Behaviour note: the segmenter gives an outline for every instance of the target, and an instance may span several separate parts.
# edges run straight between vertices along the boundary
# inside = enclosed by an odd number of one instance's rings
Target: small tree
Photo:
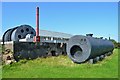
[[[118,49],[118,44],[114,39],[110,39],[110,41],[112,41],[116,49],[117,47]]]
[[[120,43],[118,41],[118,48],[120,48]]]

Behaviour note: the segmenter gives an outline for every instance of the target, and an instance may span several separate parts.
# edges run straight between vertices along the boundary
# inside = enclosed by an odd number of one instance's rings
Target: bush
[[[116,48],[120,48],[120,43],[115,41],[114,39],[109,40],[112,41],[115,47]]]

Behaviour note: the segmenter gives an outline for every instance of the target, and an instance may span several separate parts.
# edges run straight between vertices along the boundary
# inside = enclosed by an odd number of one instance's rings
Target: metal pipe
[[[39,36],[39,7],[37,7],[36,12],[36,36]]]
[[[34,38],[34,42],[40,42],[39,29],[39,7],[37,7],[36,10],[36,36]]]

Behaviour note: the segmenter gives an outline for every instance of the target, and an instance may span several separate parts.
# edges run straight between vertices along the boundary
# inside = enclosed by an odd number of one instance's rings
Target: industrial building
[[[66,41],[68,41],[70,37],[74,36],[73,35],[65,33],[57,32],[45,30],[41,30],[39,31],[40,33],[40,41],[42,42],[46,42],[59,43],[66,43]],[[23,42],[28,40],[24,39],[21,39],[20,41],[24,41]],[[32,40],[31,41],[32,43]]]

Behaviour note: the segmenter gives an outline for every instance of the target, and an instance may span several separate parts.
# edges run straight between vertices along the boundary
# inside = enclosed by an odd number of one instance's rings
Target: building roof
[[[52,37],[61,38],[69,38],[73,36],[73,35],[65,33],[59,32],[50,31],[44,30],[40,30],[40,36]]]

